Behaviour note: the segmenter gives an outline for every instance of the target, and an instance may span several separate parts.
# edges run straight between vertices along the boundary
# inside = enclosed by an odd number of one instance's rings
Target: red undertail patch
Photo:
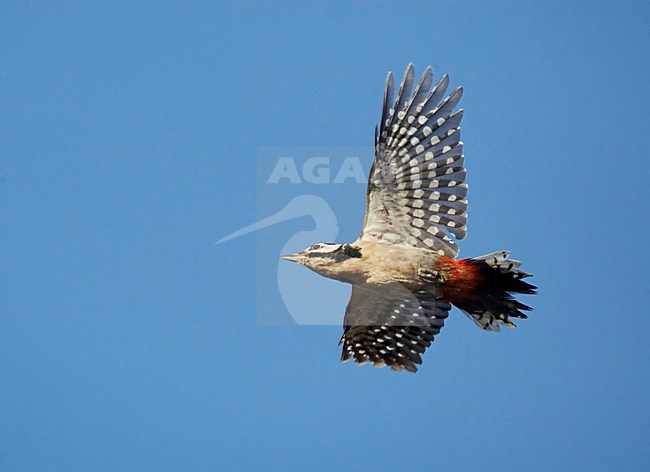
[[[442,289],[442,293],[445,300],[452,303],[475,300],[478,299],[477,287],[484,281],[484,277],[479,268],[468,259],[456,260],[449,258],[440,258],[441,272],[445,274],[445,280]]]

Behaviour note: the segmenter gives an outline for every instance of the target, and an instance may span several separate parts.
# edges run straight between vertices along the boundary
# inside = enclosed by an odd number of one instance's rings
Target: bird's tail
[[[479,257],[457,261],[464,264],[475,273],[476,285],[469,296],[451,301],[481,328],[490,331],[500,331],[500,325],[515,327],[514,323],[510,322],[510,317],[519,318],[528,318],[524,311],[528,311],[532,308],[514,299],[513,294],[535,294],[537,287],[521,280],[532,275],[519,270],[520,261],[508,259],[510,252],[506,251],[499,251]]]

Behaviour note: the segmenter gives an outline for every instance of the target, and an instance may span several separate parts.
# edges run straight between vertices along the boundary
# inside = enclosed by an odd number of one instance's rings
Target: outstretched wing
[[[375,156],[368,183],[365,221],[360,239],[410,245],[432,250],[449,257],[457,257],[458,249],[450,235],[460,240],[466,236],[467,208],[463,144],[460,140],[460,126],[463,110],[454,111],[462,95],[462,88],[457,89],[443,100],[450,80],[445,74],[434,87],[431,69],[427,68],[413,92],[414,74],[413,64],[408,65],[396,98],[393,103],[394,83],[392,72],[387,75],[381,122],[375,130]]]
[[[343,346],[341,360],[346,361],[353,357],[356,364],[370,362],[379,368],[387,365],[398,371],[405,369],[412,372],[417,372],[417,365],[422,363],[421,356],[433,341],[435,335],[439,333],[451,307],[449,303],[438,301],[429,293],[421,292],[411,292],[402,287],[398,287],[394,290],[377,292],[355,285],[352,290],[352,295],[346,310],[344,321],[344,332],[340,342]]]

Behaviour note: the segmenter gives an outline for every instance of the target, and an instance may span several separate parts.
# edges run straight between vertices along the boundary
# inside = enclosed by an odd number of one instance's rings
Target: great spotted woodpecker
[[[366,213],[362,232],[357,240],[348,244],[316,243],[300,253],[281,256],[287,260],[297,262],[326,277],[352,284],[352,293],[344,318],[342,361],[352,358],[358,364],[369,362],[379,367],[387,365],[394,369],[415,372],[423,354],[443,326],[453,304],[484,330],[499,331],[501,326],[515,327],[510,318],[527,318],[525,312],[532,308],[512,298],[514,293],[535,294],[536,287],[522,280],[531,275],[518,269],[521,262],[509,259],[509,251],[501,251],[474,258],[457,260],[458,248],[452,237],[459,240],[466,236],[467,208],[464,159],[460,128],[463,111],[455,109],[462,95],[461,87],[442,100],[450,81],[446,74],[434,86],[431,68],[427,68],[413,92],[414,68],[409,63],[394,102],[394,80],[391,72],[386,79],[381,122],[375,129],[375,156],[368,180]]]

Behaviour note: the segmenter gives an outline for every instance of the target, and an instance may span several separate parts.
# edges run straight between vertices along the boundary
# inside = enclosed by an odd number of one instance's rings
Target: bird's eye
[[[315,244],[311,246],[311,249],[314,250],[319,249],[323,247],[322,244]]]

